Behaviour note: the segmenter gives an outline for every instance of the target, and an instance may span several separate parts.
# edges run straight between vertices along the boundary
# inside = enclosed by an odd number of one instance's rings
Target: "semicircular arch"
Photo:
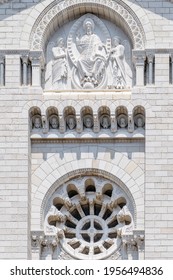
[[[152,31],[152,27],[149,21],[147,16],[142,8],[138,7],[137,11],[141,18],[146,22],[143,26],[137,15],[134,6],[134,10],[128,5],[122,1],[116,0],[117,1],[109,0],[111,1],[97,0],[93,1],[89,0],[76,0],[72,1],[68,0],[61,0],[59,1],[55,0],[49,4],[43,9],[39,16],[35,18],[35,23],[31,26],[31,22],[33,22],[33,18],[32,11],[29,17],[31,17],[32,21],[28,18],[27,23],[27,31],[29,27],[28,22],[30,22],[30,30],[29,36],[30,48],[32,50],[43,50],[46,44],[50,37],[54,32],[54,26],[60,27],[68,21],[77,18],[85,13],[91,13],[99,15],[102,18],[109,20],[117,25],[124,30],[131,40],[134,49],[145,49],[147,40],[151,41],[149,38],[147,39],[147,30],[150,29],[153,34],[154,39],[154,34]],[[21,37],[21,43],[26,46],[26,26],[24,26],[23,31]]]

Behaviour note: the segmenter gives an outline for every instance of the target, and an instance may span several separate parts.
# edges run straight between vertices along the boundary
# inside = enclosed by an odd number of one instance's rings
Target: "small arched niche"
[[[133,111],[133,115],[134,123],[136,129],[145,129],[145,108],[141,106],[136,106]]]
[[[31,108],[29,112],[29,117],[30,127],[30,131],[39,131],[42,127],[41,111],[39,107],[38,107],[35,106]]]

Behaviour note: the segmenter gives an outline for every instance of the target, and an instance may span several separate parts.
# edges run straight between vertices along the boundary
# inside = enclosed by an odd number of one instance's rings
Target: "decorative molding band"
[[[143,137],[125,138],[122,137],[118,138],[80,138],[75,139],[73,138],[55,139],[51,138],[33,139],[31,139],[31,143],[34,144],[63,144],[84,143],[136,143],[143,143],[145,142],[145,138]]]
[[[68,16],[68,10],[83,6],[87,7],[87,5],[92,6],[98,7],[99,12],[99,8],[106,9],[113,12],[118,16],[120,21],[122,21],[124,25],[126,25],[132,40],[134,49],[144,49],[145,45],[145,40],[146,42],[144,31],[142,25],[140,21],[136,15],[128,5],[119,0],[114,1],[112,0],[69,0],[57,1],[57,0],[48,5],[40,15],[36,21],[33,27],[30,37],[30,48],[33,50],[42,50],[44,47],[45,36],[50,25],[54,26],[53,25],[54,20],[58,18],[62,14]]]

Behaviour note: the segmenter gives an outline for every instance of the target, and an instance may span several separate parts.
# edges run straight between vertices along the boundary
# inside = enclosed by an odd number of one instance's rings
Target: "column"
[[[0,86],[4,86],[5,84],[5,60],[4,56],[0,56]]]
[[[133,52],[133,59],[135,63],[136,71],[136,86],[144,86],[144,69],[146,56],[144,51],[138,52]]]
[[[149,54],[147,55],[148,67],[148,84],[151,85],[153,84],[153,67],[154,55],[153,54]]]
[[[83,131],[83,125],[82,120],[80,115],[76,115],[76,130],[79,134],[80,133]]]
[[[144,237],[144,232],[143,230],[137,231],[139,230],[135,230],[133,231],[134,235],[134,239],[137,245],[138,251],[138,259],[140,260],[144,260],[144,239],[145,235]]]
[[[66,123],[64,119],[64,116],[63,116],[59,117],[60,122],[59,120],[59,129],[60,133],[65,133],[66,129]]]
[[[127,252],[128,260],[132,260],[137,259],[137,253],[136,255],[137,251],[136,242],[134,240],[130,240],[129,242],[128,240],[127,247]]]
[[[40,260],[41,254],[41,243],[43,239],[44,234],[41,230],[40,232],[35,232],[31,233],[31,245],[32,259],[35,260]]]
[[[43,61],[42,57],[42,53],[40,52],[32,52],[30,56],[32,72],[32,86],[35,86],[40,87],[41,85],[41,69],[42,59]]]
[[[28,82],[28,56],[23,56],[21,57],[22,61],[23,68],[22,71],[23,69],[22,74],[22,82],[23,86],[27,86]]]
[[[49,238],[44,237],[46,238],[42,241],[41,246],[42,246],[41,250],[42,248],[41,253],[41,259],[44,260],[52,260],[53,251],[52,244],[49,239]]]
[[[171,74],[170,79],[170,83],[173,84],[173,54],[170,54],[170,76]]]
[[[128,132],[132,133],[134,130],[134,124],[133,115],[132,114],[128,116]]]
[[[43,134],[49,133],[48,132],[48,121],[46,116],[44,114],[42,117],[42,126],[43,130],[42,128]]]
[[[117,121],[115,117],[115,114],[111,115],[111,132],[115,133],[117,130]]]
[[[93,119],[94,119],[94,125],[93,129],[94,133],[98,133],[100,130],[100,124],[99,120],[98,115],[95,115]]]

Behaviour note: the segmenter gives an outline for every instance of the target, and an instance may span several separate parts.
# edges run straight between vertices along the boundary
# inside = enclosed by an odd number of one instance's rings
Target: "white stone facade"
[[[53,0],[37,1],[16,0],[12,1],[0,1],[0,152],[0,258],[5,259],[162,259],[173,259],[173,111],[173,5],[172,1],[104,0]]]

